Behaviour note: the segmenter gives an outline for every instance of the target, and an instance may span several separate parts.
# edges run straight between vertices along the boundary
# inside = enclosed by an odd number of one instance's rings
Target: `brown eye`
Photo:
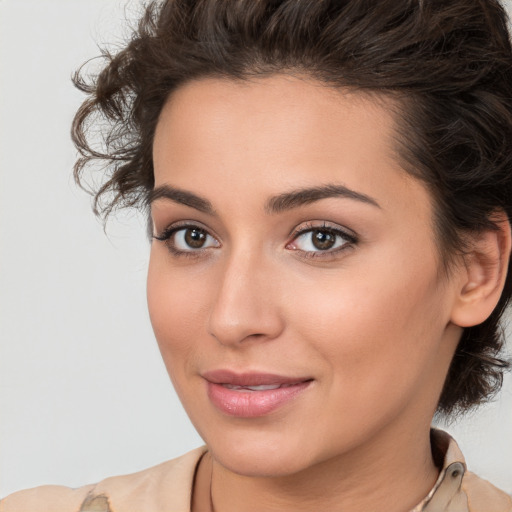
[[[300,251],[306,255],[312,256],[314,255],[319,256],[323,253],[332,254],[349,247],[357,244],[357,240],[355,236],[335,227],[320,226],[316,227],[312,227],[299,231],[294,240],[286,246],[289,249]]]
[[[220,247],[218,240],[211,235],[208,231],[198,226],[191,225],[178,228],[172,228],[166,233],[157,239],[164,241],[169,248],[176,254],[181,253],[199,253],[203,250],[207,249]]]
[[[200,254],[203,250],[220,247],[220,242],[206,230],[198,226],[190,225],[191,226],[175,227],[171,226],[160,235],[154,235],[154,238],[164,243],[173,255],[177,256],[187,254]]]
[[[208,234],[204,230],[196,228],[187,228],[184,233],[184,240],[186,244],[191,248],[195,249],[199,249],[203,247],[206,242]]]
[[[315,248],[321,250],[326,250],[330,249],[335,246],[336,240],[336,235],[330,231],[320,230],[315,230],[311,232],[312,239],[312,243]]]

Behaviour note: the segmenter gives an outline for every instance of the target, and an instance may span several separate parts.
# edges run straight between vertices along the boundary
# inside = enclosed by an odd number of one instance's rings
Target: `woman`
[[[134,475],[113,478],[75,490],[48,486],[7,497],[0,510],[223,511],[273,510],[512,511],[511,497],[469,472],[454,440],[430,427],[434,412],[455,416],[488,398],[499,389],[506,363],[501,357],[499,322],[511,295],[512,279],[510,270],[512,195],[512,55],[504,12],[496,1],[382,2],[238,1],[205,0],[201,2],[178,1],[150,4],[130,44],[110,58],[95,83],[76,82],[89,96],[74,120],[73,136],[82,156],[75,169],[79,181],[86,166],[98,159],[108,162],[110,173],[96,196],[96,212],[107,215],[120,205],[147,208],[152,242],[148,280],[148,303],[152,324],[168,372],[187,412],[207,446],[177,459]],[[98,150],[88,133],[104,129],[104,147]]]

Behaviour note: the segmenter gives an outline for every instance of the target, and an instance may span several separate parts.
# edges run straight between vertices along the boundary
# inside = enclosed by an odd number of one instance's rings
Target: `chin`
[[[204,437],[209,450],[216,461],[228,470],[241,476],[254,477],[282,477],[297,473],[313,465],[316,461],[308,460],[307,452],[304,448],[304,442],[287,432],[273,433],[259,431],[251,433],[235,432],[230,432],[229,435],[209,436]]]
[[[299,455],[296,451],[287,453],[282,450],[276,449],[261,448],[244,446],[242,449],[230,448],[232,449],[219,449],[211,448],[212,455],[217,462],[230,471],[241,476],[252,477],[283,477],[300,472],[305,469],[309,465],[303,461],[299,460]]]

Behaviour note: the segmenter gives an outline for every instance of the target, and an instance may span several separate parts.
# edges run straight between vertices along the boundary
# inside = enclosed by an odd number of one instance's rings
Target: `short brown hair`
[[[79,183],[85,168],[95,161],[105,162],[105,181],[95,193],[95,212],[106,216],[120,206],[145,206],[147,196],[154,186],[152,146],[157,119],[167,98],[177,87],[189,81],[214,76],[237,80],[277,73],[298,73],[332,86],[393,96],[399,103],[398,138],[403,168],[426,184],[435,200],[436,232],[444,262],[464,250],[463,233],[496,228],[492,215],[499,210],[512,218],[512,54],[505,12],[497,0],[171,0],[148,3],[130,40],[116,55],[104,51],[105,64],[98,76],[86,80],[81,72],[73,78],[77,87],[88,94],[73,123],[72,137],[81,155],[74,169]],[[499,322],[512,294],[512,278],[510,267],[500,302],[489,318],[480,325],[465,329],[450,368],[437,410],[446,414],[465,410],[491,397],[501,387],[503,371],[509,366],[500,356],[504,338]],[[96,148],[89,135],[101,127],[102,147]]]

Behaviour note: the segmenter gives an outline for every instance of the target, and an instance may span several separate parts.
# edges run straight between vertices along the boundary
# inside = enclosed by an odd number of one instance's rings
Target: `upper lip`
[[[290,384],[299,383],[312,380],[310,377],[289,377],[270,373],[250,372],[239,373],[225,369],[220,369],[218,370],[213,370],[202,373],[202,377],[208,381],[215,384],[226,384],[238,386],[253,386],[283,384]]]

